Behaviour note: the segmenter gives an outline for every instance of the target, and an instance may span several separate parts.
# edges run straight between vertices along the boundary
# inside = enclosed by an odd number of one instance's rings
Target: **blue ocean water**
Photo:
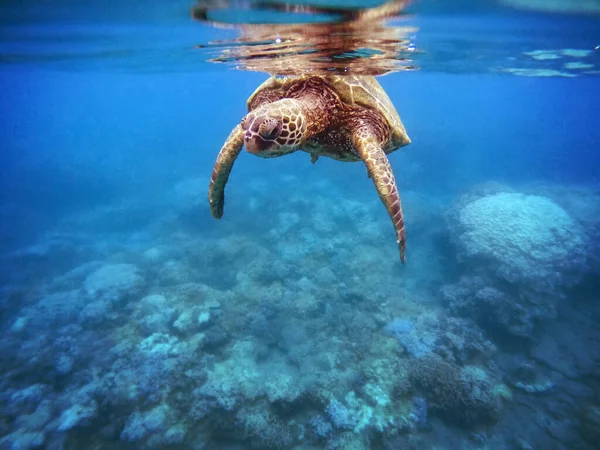
[[[399,23],[416,27],[408,33],[410,70],[397,70],[377,78],[397,109],[413,143],[389,155],[403,203],[407,237],[407,262],[401,265],[392,225],[362,162],[344,163],[321,157],[314,165],[304,151],[266,160],[242,151],[227,185],[224,218],[212,219],[206,194],[214,162],[228,134],[246,113],[246,100],[269,75],[258,70],[241,70],[252,58],[231,58],[240,27],[214,27],[212,21],[261,22],[239,3],[206,21],[192,21],[188,2],[134,2],[120,6],[59,0],[35,5],[6,2],[1,8],[0,87],[2,93],[0,187],[0,448],[380,449],[429,448],[466,449],[593,449],[600,443],[600,126],[599,2],[542,2],[522,0],[412,3]],[[351,2],[346,7],[374,6],[379,2]],[[221,64],[206,62],[223,55]]]

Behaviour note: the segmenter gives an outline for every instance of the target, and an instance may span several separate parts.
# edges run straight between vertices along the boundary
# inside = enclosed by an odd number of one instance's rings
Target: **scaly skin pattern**
[[[405,262],[406,242],[405,226],[400,198],[392,169],[388,159],[379,141],[368,125],[356,130],[354,137],[354,147],[367,167],[368,172],[375,185],[381,200],[385,206],[395,228],[400,252],[400,258],[403,264]]]
[[[241,126],[237,125],[232,131],[219,153],[215,164],[213,170],[209,186],[208,198],[212,216],[217,219],[221,218],[223,214],[224,202],[224,190],[234,163],[242,148],[243,144],[243,138],[244,134]]]
[[[303,113],[302,103],[297,100],[287,98],[268,104],[248,113],[242,120],[241,125],[244,130],[244,144],[249,151],[256,154],[263,152],[259,156],[268,157],[279,156],[297,150],[302,141],[302,137],[306,135],[307,122]],[[274,146],[274,139],[269,139],[268,135],[273,131],[277,131],[277,148],[265,155],[264,151]]]

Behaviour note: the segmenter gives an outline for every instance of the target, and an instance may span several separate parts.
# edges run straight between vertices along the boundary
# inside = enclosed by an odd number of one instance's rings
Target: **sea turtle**
[[[256,89],[247,102],[248,113],[232,131],[218,155],[211,177],[208,196],[212,215],[216,218],[222,218],[224,203],[224,190],[234,163],[243,146],[250,153],[264,158],[281,156],[300,150],[310,153],[313,164],[321,156],[327,156],[340,161],[363,161],[392,220],[396,231],[401,261],[405,262],[405,230],[401,203],[392,169],[386,155],[411,142],[397,112],[388,96],[373,76],[302,75],[290,77],[271,77]]]

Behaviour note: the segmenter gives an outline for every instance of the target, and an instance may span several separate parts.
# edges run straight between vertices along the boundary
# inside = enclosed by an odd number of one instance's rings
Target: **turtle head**
[[[244,131],[244,146],[248,152],[264,158],[281,156],[298,150],[304,139],[306,128],[306,120],[303,114],[301,104],[298,100],[290,99],[283,99],[275,102],[266,104],[248,113],[241,121],[241,126]]]

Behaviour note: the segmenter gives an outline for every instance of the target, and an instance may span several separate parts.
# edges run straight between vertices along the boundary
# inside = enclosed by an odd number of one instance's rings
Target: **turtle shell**
[[[374,109],[384,116],[390,126],[392,143],[394,147],[401,147],[411,142],[408,136],[395,107],[387,94],[374,76],[361,76],[357,75],[343,76],[336,75],[327,77],[328,82],[334,89],[343,102],[355,106],[362,106]]]
[[[252,104],[257,95],[261,94],[265,94],[266,91],[270,91],[270,95],[272,95],[274,100],[283,98],[287,90],[295,83],[305,78],[304,76],[290,77],[281,77],[271,76],[259,86],[254,91],[247,101],[247,108],[249,112],[252,108],[253,110]]]
[[[273,100],[283,98],[287,90],[294,84],[309,77],[320,76],[336,92],[342,102],[355,107],[366,107],[378,111],[387,121],[391,130],[391,143],[394,148],[401,147],[410,143],[410,139],[392,102],[387,94],[376,79],[372,76],[350,75],[332,75],[328,76],[310,75],[303,75],[294,77],[271,77],[261,84],[248,99],[247,106],[249,110],[257,95],[264,94],[268,91]]]

